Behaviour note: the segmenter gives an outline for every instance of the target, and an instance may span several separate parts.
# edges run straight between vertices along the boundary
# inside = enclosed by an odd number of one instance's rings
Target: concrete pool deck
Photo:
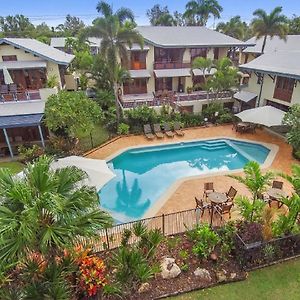
[[[127,148],[145,145],[149,146],[173,142],[188,141],[199,139],[209,139],[226,137],[247,140],[254,142],[272,144],[278,146],[278,151],[273,161],[270,166],[265,169],[289,173],[291,172],[291,165],[298,162],[292,156],[292,148],[286,143],[284,139],[268,132],[268,131],[259,129],[255,134],[243,134],[237,133],[233,130],[231,125],[225,125],[223,126],[217,126],[200,128],[186,129],[184,137],[176,137],[172,138],[156,139],[149,141],[142,135],[121,137],[89,153],[86,157],[100,159],[106,159],[117,153],[119,153]],[[175,212],[195,208],[194,196],[202,197],[203,193],[203,188],[204,182],[214,181],[215,190],[226,193],[231,185],[238,190],[238,194],[243,195],[249,195],[249,193],[243,185],[225,175],[210,174],[196,178],[188,178],[179,182],[165,196],[163,202],[159,201],[161,205],[155,209],[151,209],[146,213],[145,217]],[[283,188],[290,194],[293,189],[286,181]],[[238,213],[234,208],[233,217]]]

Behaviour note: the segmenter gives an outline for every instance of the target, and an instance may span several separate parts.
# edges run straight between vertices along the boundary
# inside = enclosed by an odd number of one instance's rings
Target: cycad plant
[[[83,238],[97,238],[97,231],[112,224],[112,218],[99,208],[99,199],[95,188],[80,184],[87,176],[83,171],[73,167],[64,168],[55,171],[51,169],[52,158],[42,156],[33,163],[27,165],[22,176],[15,177],[7,170],[0,168],[0,270],[7,270],[6,266],[10,266],[9,274],[15,269],[19,275],[15,278],[16,287],[21,289],[21,283],[28,287],[28,295],[32,295],[35,291],[42,290],[48,295],[52,294],[51,299],[64,299],[64,297],[58,298],[54,297],[53,293],[67,293],[67,289],[61,290],[58,286],[63,287],[64,275],[72,264],[71,260],[66,266],[67,252],[72,251],[79,241]],[[25,274],[32,275],[26,277],[26,281],[22,283]],[[40,277],[36,278],[31,274],[40,274]]]
[[[245,176],[231,175],[227,175],[245,185],[252,195],[252,211],[250,215],[249,221],[253,222],[253,216],[255,207],[257,207],[256,202],[258,199],[262,199],[263,194],[270,185],[272,180],[274,176],[273,172],[269,171],[263,174],[258,163],[254,161],[250,161],[243,167]]]

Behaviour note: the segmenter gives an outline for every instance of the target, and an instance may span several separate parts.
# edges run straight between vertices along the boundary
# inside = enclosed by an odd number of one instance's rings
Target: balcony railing
[[[14,93],[9,92],[7,93],[1,93],[0,96],[0,103],[3,102],[22,101],[36,100],[40,100],[41,98],[41,96],[39,90],[27,90],[25,91],[18,91]]]
[[[176,69],[185,68],[189,68],[191,67],[191,63],[189,62],[180,62],[177,61],[173,62],[154,62],[154,69]]]
[[[130,66],[130,70],[137,70],[146,69],[146,62],[140,61],[131,61]]]

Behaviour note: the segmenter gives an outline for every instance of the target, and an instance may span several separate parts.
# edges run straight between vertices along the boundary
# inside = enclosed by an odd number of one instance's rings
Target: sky
[[[90,24],[93,19],[98,16],[95,8],[98,0],[8,0],[0,0],[0,2],[6,3],[1,5],[1,10],[0,15],[5,16],[7,15],[22,14],[29,17],[34,24],[38,24],[45,21],[49,26],[55,26],[63,22],[66,14],[76,15],[82,19],[85,23]],[[224,8],[221,21],[228,21],[232,16],[239,15],[248,23],[252,17],[252,13],[255,9],[260,8],[269,11],[277,6],[282,6],[285,14],[290,17],[294,14],[300,15],[300,0],[243,0],[239,1],[235,0],[219,0],[219,2]],[[112,4],[115,9],[124,6],[132,9],[136,17],[136,22],[140,25],[148,25],[148,20],[146,14],[147,9],[151,8],[155,4],[167,5],[171,12],[177,10],[180,12],[184,11],[184,7],[187,1],[171,0],[160,1],[156,0],[108,0],[107,2]],[[207,26],[213,27],[214,23],[212,19]]]

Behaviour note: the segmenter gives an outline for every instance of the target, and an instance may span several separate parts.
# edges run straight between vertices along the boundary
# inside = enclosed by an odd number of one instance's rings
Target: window
[[[3,54],[2,59],[4,62],[7,61],[17,61],[17,56],[15,55],[4,55]]]
[[[277,78],[273,97],[280,100],[290,102],[292,97],[295,81],[294,79],[278,76]]]
[[[191,61],[195,60],[194,59],[198,57],[202,57],[206,58],[207,56],[207,48],[193,48],[190,50],[191,54]]]
[[[214,48],[214,59],[217,60],[219,59],[219,48]]]

